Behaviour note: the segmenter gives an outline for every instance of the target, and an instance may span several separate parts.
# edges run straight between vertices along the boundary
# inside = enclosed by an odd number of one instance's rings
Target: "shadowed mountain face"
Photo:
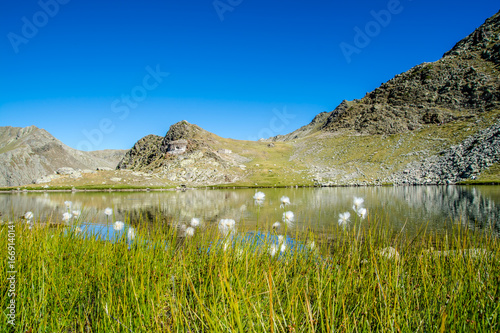
[[[360,100],[349,102],[344,101],[332,112],[319,114],[309,125],[287,135],[272,138],[272,140],[284,141],[306,136],[316,131],[335,132],[343,130],[352,130],[364,134],[392,134],[415,130],[429,124],[440,124],[473,117],[479,115],[483,112],[500,108],[500,12],[489,19],[471,34],[458,43],[438,61],[419,65],[383,84]]]
[[[78,151],[65,145],[43,129],[40,129],[34,126],[30,126],[25,128],[11,127],[0,127],[0,186],[16,186],[33,183],[37,179],[47,175],[53,174],[57,169],[65,167],[76,169],[90,169],[94,170],[98,167],[102,167],[115,168],[118,162],[122,157],[125,152],[124,150],[108,150],[89,152]]]

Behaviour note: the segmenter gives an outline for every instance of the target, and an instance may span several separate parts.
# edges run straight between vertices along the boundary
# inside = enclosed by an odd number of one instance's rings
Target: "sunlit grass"
[[[288,243],[283,252],[271,256],[269,250],[273,244],[263,233],[261,246],[251,242],[231,241],[231,233],[221,234],[217,224],[202,224],[189,239],[180,230],[163,223],[141,224],[130,220],[136,229],[135,240],[130,246],[125,237],[114,244],[70,232],[67,227],[48,228],[35,226],[30,230],[25,222],[16,223],[17,332],[50,332],[234,332],[350,332],[389,331],[412,332],[456,331],[500,331],[500,248],[498,238],[489,235],[489,231],[471,232],[457,227],[446,235],[427,234],[424,228],[415,236],[391,230],[383,219],[369,215],[369,223],[360,228],[356,217],[345,229],[333,221],[331,230],[325,230],[320,239],[292,228],[287,234],[299,243],[316,245],[292,252]],[[0,228],[0,245],[2,256],[7,258],[7,226]],[[2,276],[2,290],[7,290],[7,280]],[[7,295],[3,292],[0,303],[7,304]],[[3,272],[7,271],[6,260],[0,263]],[[6,317],[2,316],[0,327],[6,327]]]

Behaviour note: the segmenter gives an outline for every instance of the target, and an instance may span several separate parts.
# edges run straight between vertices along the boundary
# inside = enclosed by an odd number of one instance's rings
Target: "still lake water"
[[[253,200],[256,189],[167,191],[161,192],[104,192],[4,193],[0,194],[0,219],[5,220],[21,216],[28,211],[33,211],[36,221],[62,221],[62,213],[66,211],[64,201],[72,201],[73,209],[80,209],[83,213],[79,221],[98,225],[106,223],[106,217],[103,212],[106,207],[114,208],[113,220],[120,220],[137,227],[140,215],[144,223],[149,223],[159,216],[164,220],[179,224],[186,223],[193,217],[201,218],[205,224],[215,224],[222,218],[235,219],[239,230],[244,231],[255,230],[259,222],[259,230],[282,219],[283,209],[280,208],[280,197],[284,195],[290,197],[291,203],[286,209],[295,213],[295,225],[298,230],[308,229],[318,232],[328,230],[338,224],[339,213],[351,211],[351,222],[367,223],[376,216],[385,218],[397,231],[404,226],[411,233],[426,225],[429,231],[443,231],[458,223],[472,229],[491,229],[496,235],[500,235],[500,186],[421,186],[417,187],[354,187],[279,189],[261,189],[266,195],[264,203],[260,208]],[[354,197],[362,197],[369,217],[361,222],[352,209]]]
[[[72,202],[72,209],[80,209],[83,213],[79,221],[98,225],[106,223],[105,208],[110,207],[114,209],[113,220],[121,220],[136,227],[140,217],[145,224],[159,216],[164,220],[177,224],[187,223],[193,217],[201,218],[205,224],[216,224],[220,219],[227,218],[236,220],[239,230],[255,230],[259,222],[260,229],[282,219],[283,211],[280,207],[280,198],[284,195],[290,197],[291,204],[285,208],[295,213],[295,226],[300,230],[308,229],[318,232],[330,229],[338,224],[339,213],[351,211],[351,222],[367,223],[376,216],[385,218],[397,231],[404,226],[411,233],[426,225],[429,231],[443,231],[458,223],[472,229],[491,229],[496,235],[500,235],[500,186],[419,186],[415,187],[353,187],[278,189],[260,189],[267,195],[262,206],[255,204],[253,199],[256,189],[201,190],[150,192],[94,192],[12,193],[0,193],[0,219],[5,220],[21,216],[28,211],[34,212],[36,221],[62,221],[62,213],[66,211],[64,202],[68,200]],[[364,206],[368,211],[368,219],[360,221],[352,209],[354,196],[364,198]]]

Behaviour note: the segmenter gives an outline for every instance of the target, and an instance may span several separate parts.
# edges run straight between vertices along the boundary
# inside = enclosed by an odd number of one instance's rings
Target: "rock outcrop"
[[[165,136],[149,135],[139,140],[118,165],[118,169],[151,172],[166,180],[176,183],[196,185],[206,185],[232,182],[238,178],[239,171],[230,169],[237,169],[241,172],[241,164],[249,160],[231,152],[227,149],[217,149],[219,137],[195,125],[184,120],[171,126]]]
[[[121,161],[118,164],[117,169],[134,169],[139,170],[144,167],[148,166],[160,161],[164,154],[161,150],[163,139],[163,137],[156,135],[148,135],[139,140],[125,155]]]

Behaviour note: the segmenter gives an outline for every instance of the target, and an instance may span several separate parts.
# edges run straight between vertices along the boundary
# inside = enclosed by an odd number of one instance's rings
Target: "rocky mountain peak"
[[[344,129],[366,134],[395,134],[414,130],[430,124],[442,124],[466,117],[475,117],[486,111],[500,109],[500,12],[489,19],[481,26],[461,41],[441,59],[432,63],[424,63],[396,76],[373,91],[366,94],[364,98],[351,104],[341,104],[327,119],[322,129],[333,133]]]
[[[473,54],[478,55],[484,60],[491,61],[497,65],[500,65],[500,11],[486,20],[485,23],[468,36],[460,41],[449,51],[444,54],[444,57],[451,56],[462,56],[469,57]]]
[[[33,125],[32,125],[23,128],[19,128],[16,138],[20,139],[20,138],[24,137],[37,130],[39,128]]]
[[[404,73],[399,74],[373,91],[366,94],[364,98],[350,102],[344,100],[333,111],[319,113],[311,123],[285,135],[279,135],[269,139],[275,141],[288,141],[307,136],[319,131],[334,132],[341,130],[350,130],[365,134],[396,134],[414,130],[430,124],[442,124],[466,117],[474,117],[485,111],[500,109],[500,12],[498,12],[468,36],[460,41],[438,61],[431,63],[424,63],[416,66]]]
[[[199,133],[203,130],[198,126],[190,123],[185,120],[181,121],[176,123],[170,126],[170,127],[164,138],[164,143],[165,145],[172,141],[175,141],[183,139],[186,140],[191,139]]]

